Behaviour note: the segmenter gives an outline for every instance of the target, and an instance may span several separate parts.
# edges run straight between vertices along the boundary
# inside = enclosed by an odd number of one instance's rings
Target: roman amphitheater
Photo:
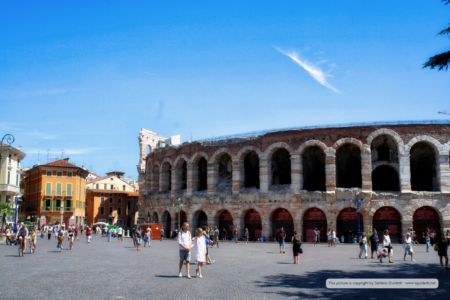
[[[248,227],[252,241],[261,238],[271,240],[282,226],[290,237],[294,230],[299,232],[304,241],[312,241],[314,228],[320,229],[322,242],[326,239],[327,228],[336,229],[339,238],[346,242],[352,242],[359,225],[362,231],[389,229],[392,239],[399,241],[402,233],[413,227],[420,241],[426,227],[439,234],[440,230],[450,228],[450,174],[449,163],[450,141],[450,121],[379,123],[297,128],[254,133],[182,143],[178,136],[167,139],[145,129],[141,130],[139,138],[140,148],[140,198],[139,203],[140,223],[163,223],[166,234],[178,226],[178,220],[190,222],[192,227],[217,226],[229,237],[235,229],[242,235]],[[356,199],[360,199],[360,213],[357,213]]]

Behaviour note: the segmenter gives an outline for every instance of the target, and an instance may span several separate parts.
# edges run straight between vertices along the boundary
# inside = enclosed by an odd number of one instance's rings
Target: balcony
[[[9,184],[0,184],[0,192],[8,192],[18,194],[20,192],[20,188],[16,186]]]

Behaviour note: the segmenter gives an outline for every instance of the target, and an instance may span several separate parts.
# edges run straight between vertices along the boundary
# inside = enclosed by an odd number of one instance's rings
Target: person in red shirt
[[[90,243],[91,241],[91,235],[92,231],[90,227],[88,225],[86,229],[86,234],[87,242]]]

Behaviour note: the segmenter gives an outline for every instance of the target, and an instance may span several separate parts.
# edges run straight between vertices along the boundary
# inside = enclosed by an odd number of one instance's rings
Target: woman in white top
[[[405,237],[404,242],[404,251],[405,249],[404,256],[404,260],[406,260],[406,256],[409,254],[411,257],[411,261],[414,261],[413,256],[413,250],[412,246],[413,242],[412,239],[411,234],[412,233],[408,232]]]
[[[367,258],[367,238],[365,232],[363,232],[359,242],[360,249],[359,258],[361,259],[363,256],[366,260]]]
[[[383,248],[387,249],[388,256],[389,262],[389,263],[393,263],[392,258],[393,253],[392,248],[391,242],[388,230],[387,229],[384,231],[383,238]],[[382,262],[382,258],[380,258],[380,262]]]
[[[206,261],[206,252],[207,250],[205,237],[201,228],[196,229],[196,236],[194,239],[194,245],[196,256],[197,265],[196,274],[198,278],[203,278],[202,273],[202,267],[203,265]]]

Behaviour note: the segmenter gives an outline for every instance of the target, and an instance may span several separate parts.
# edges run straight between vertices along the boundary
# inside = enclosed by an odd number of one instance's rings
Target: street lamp
[[[359,197],[358,196],[355,200],[355,204],[357,213],[357,239],[358,243],[360,239],[360,217],[361,205],[363,201],[363,199]]]
[[[60,204],[60,225],[62,229],[63,221],[64,208],[64,204],[63,200],[59,200],[61,201]]]
[[[23,201],[22,196],[15,196],[14,199],[14,208],[15,212],[14,221],[14,227],[13,229],[14,233],[17,233],[18,214],[19,207],[21,202]]]
[[[177,198],[176,205],[176,206],[178,209],[178,231],[180,231],[181,226],[180,221],[181,223],[181,210],[183,206],[182,200],[181,198]]]
[[[2,163],[2,147],[5,143],[6,142],[10,147],[13,142],[14,144],[15,139],[13,135],[9,134],[5,134],[2,138],[0,144],[0,179],[1,181]],[[1,201],[1,196],[0,199]]]

